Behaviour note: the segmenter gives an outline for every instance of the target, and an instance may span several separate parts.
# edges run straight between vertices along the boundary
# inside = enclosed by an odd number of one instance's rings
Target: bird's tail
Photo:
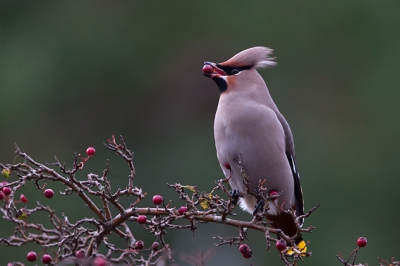
[[[295,242],[297,246],[298,250],[299,252],[300,250],[300,255],[305,256],[306,256],[307,248],[306,242],[301,238],[303,237],[298,237]],[[286,253],[287,255],[291,255],[296,251],[294,251],[291,249],[289,249]]]
[[[293,219],[288,213],[283,213],[283,212],[278,215],[273,215],[267,216],[267,220],[271,221],[271,226],[274,228],[278,228],[282,230],[285,235],[292,237],[297,234],[297,227],[294,220]],[[301,236],[300,236],[296,238],[295,243],[297,247],[295,252],[292,247],[286,253],[287,255],[291,255],[295,253],[298,253],[306,255],[307,249],[307,245],[306,243]],[[290,242],[286,244],[290,245]]]
[[[307,247],[306,242],[301,238],[303,237],[300,237],[296,240],[296,244],[299,249],[300,252],[302,253],[306,253],[307,251]]]

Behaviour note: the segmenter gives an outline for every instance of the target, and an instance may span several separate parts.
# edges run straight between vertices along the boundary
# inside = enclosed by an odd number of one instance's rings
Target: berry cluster
[[[0,200],[4,200],[4,199],[8,200],[12,195],[13,191],[10,184],[6,181],[2,181],[4,182],[0,182]],[[35,251],[31,251],[27,253],[26,259],[31,262],[37,261],[37,255]],[[50,264],[52,261],[52,257],[46,253],[42,256],[41,261],[45,264]],[[43,195],[47,198],[53,198],[54,194],[53,190],[48,188],[44,190]],[[20,201],[14,201],[13,204],[20,203],[29,203],[27,198],[24,194],[20,194]],[[9,178],[11,175],[11,169],[7,168],[2,169],[2,174],[5,178]],[[89,157],[95,155],[95,150],[93,147],[89,147],[86,152]],[[17,214],[17,219],[27,219],[27,214],[21,210],[19,214]],[[79,250],[76,254],[76,258],[82,258],[86,255],[83,250]],[[105,264],[95,262],[95,265],[99,266],[100,265],[105,265]]]
[[[37,260],[37,254],[33,251],[27,253],[27,259],[28,261],[33,262]],[[42,256],[41,261],[45,264],[50,264],[52,261],[52,257],[48,254],[47,253]]]
[[[35,262],[39,256],[44,264],[58,265],[95,265],[95,266],[120,264],[137,265],[152,265],[161,260],[172,260],[172,252],[164,237],[168,230],[185,229],[196,230],[197,226],[209,223],[217,223],[238,228],[240,237],[215,237],[221,241],[217,246],[232,244],[239,247],[239,251],[244,258],[251,258],[254,254],[247,244],[241,244],[246,238],[246,230],[256,230],[264,235],[266,231],[273,234],[278,234],[286,240],[290,239],[279,230],[269,227],[262,217],[257,222],[236,220],[234,210],[237,200],[228,190],[228,179],[217,180],[211,192],[199,191],[196,185],[166,184],[175,191],[183,202],[173,206],[173,201],[165,199],[162,195],[153,195],[152,200],[153,206],[147,207],[139,205],[147,195],[142,188],[134,186],[136,172],[133,163],[133,152],[128,149],[123,139],[121,143],[117,143],[114,136],[104,145],[125,161],[129,169],[127,184],[124,188],[113,189],[108,178],[109,164],[101,174],[77,175],[86,164],[96,153],[93,147],[86,148],[86,157],[76,153],[72,166],[68,168],[55,157],[55,163],[42,164],[34,160],[16,146],[16,153],[26,163],[0,164],[4,178],[12,178],[17,175],[19,180],[0,183],[0,198],[5,204],[0,207],[5,219],[16,226],[13,234],[7,238],[0,238],[0,244],[17,247],[27,244],[40,244],[42,251],[36,254],[33,250],[26,255],[26,260]],[[34,195],[20,194],[18,200],[14,200],[20,188],[24,187],[29,182],[33,182],[48,200],[54,198],[54,191],[49,187],[51,182],[57,182],[65,187],[58,194],[64,197],[75,196],[81,199],[87,211],[86,217],[71,223],[65,211],[60,218],[49,206],[45,206],[32,199]],[[137,223],[155,237],[155,242],[146,247],[145,242],[136,238],[130,228],[131,223]],[[49,219],[50,226],[27,220],[36,213],[45,214]],[[121,248],[110,242],[109,234],[114,234],[126,240],[127,247]],[[276,248],[280,251],[286,250],[286,242],[271,238],[269,239],[276,242]],[[278,198],[280,194],[276,191],[271,191],[267,199]],[[106,256],[100,251],[99,247],[106,247],[108,251]],[[21,229],[23,224],[28,224],[31,230]],[[225,197],[218,194],[214,191],[221,191],[225,193]],[[129,205],[127,205],[123,197],[129,197]],[[208,68],[203,71],[208,74],[212,69]],[[17,203],[26,205],[18,209]],[[312,226],[303,231],[311,232]],[[281,252],[281,257],[286,257],[285,252]],[[316,206],[306,215],[309,216]],[[35,231],[35,235],[31,236],[31,231]],[[303,233],[298,229],[297,235]],[[291,260],[299,260],[299,256]],[[292,217],[296,223],[296,216]],[[37,206],[31,206],[36,202]]]

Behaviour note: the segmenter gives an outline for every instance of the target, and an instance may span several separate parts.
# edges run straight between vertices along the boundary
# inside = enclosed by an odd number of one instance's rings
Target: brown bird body
[[[267,189],[266,194],[272,191],[284,193],[274,201],[269,203],[269,208],[267,218],[272,222],[272,226],[280,229],[289,236],[293,236],[296,232],[296,227],[291,216],[280,210],[293,208],[298,216],[303,214],[303,204],[302,193],[299,180],[299,175],[296,168],[294,147],[292,133],[288,124],[276,106],[263,79],[255,69],[261,67],[272,66],[276,64],[271,57],[272,50],[265,47],[255,47],[243,51],[223,63],[217,64],[206,61],[203,74],[213,79],[217,84],[221,92],[214,123],[214,134],[218,160],[226,177],[230,177],[229,182],[232,188],[242,192],[246,190],[237,160],[241,159],[246,175],[250,178],[249,187],[251,191],[258,188],[259,181],[265,181],[264,185]],[[258,202],[257,198],[249,194],[240,199],[240,206],[252,214]]]

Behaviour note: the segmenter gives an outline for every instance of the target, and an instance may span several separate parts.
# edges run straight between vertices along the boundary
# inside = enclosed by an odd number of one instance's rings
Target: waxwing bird
[[[245,193],[247,185],[249,191],[256,191],[259,187],[259,182],[264,182],[263,187],[265,187],[264,196],[283,192],[274,200],[270,200],[266,217],[274,228],[280,229],[289,237],[296,235],[297,229],[293,216],[281,210],[293,209],[297,216],[304,214],[303,199],[299,175],[296,166],[294,144],[291,130],[287,122],[276,106],[263,79],[256,69],[277,65],[272,56],[273,50],[265,47],[253,47],[237,54],[225,62],[220,63],[204,62],[203,74],[216,82],[220,92],[220,97],[214,123],[214,133],[217,156],[221,167],[233,190]],[[240,205],[243,210],[253,213],[260,204],[260,199],[249,193],[240,198]],[[306,243],[300,237],[294,241],[303,253],[306,249]],[[238,158],[249,180],[246,186],[242,176],[241,168],[238,162]],[[302,218],[299,222],[301,227],[303,222]]]

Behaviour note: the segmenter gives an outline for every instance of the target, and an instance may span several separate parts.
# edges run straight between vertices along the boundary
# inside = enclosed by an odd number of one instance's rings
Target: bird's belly
[[[279,203],[284,204],[283,207],[288,208],[291,201],[293,202],[294,181],[288,161],[285,154],[285,142],[283,129],[278,120],[266,119],[267,123],[261,123],[256,120],[250,121],[246,119],[239,120],[236,116],[236,120],[229,123],[222,123],[216,127],[220,126],[220,129],[216,128],[221,135],[216,137],[216,141],[217,155],[223,170],[227,176],[231,176],[230,183],[231,187],[240,191],[245,192],[247,187],[244,184],[238,163],[238,159],[242,160],[242,165],[246,174],[250,179],[249,186],[250,192],[257,188],[260,181],[266,181],[263,185],[268,191],[275,190],[279,192],[284,191],[283,195],[278,199]],[[254,197],[248,196],[242,202],[243,208],[250,212],[254,209],[255,201]],[[229,164],[230,170],[226,169]]]

